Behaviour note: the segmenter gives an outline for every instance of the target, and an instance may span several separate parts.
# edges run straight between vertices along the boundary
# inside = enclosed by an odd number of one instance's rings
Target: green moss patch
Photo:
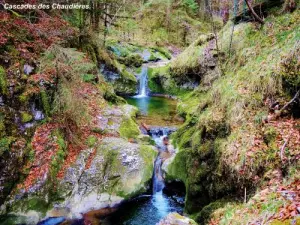
[[[8,93],[7,82],[6,73],[5,69],[1,66],[0,67],[0,88],[1,94],[5,95],[6,94]]]
[[[21,119],[22,123],[26,123],[31,121],[33,118],[34,117],[30,114],[26,112],[21,112]]]
[[[129,118],[127,118],[123,120],[120,126],[119,132],[121,136],[121,137],[126,138],[136,138],[140,133],[139,127],[138,126],[133,119]]]

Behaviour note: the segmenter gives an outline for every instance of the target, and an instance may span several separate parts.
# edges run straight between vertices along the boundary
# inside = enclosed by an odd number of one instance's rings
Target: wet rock
[[[148,135],[141,134],[140,136],[139,134],[137,138],[138,142],[150,143],[151,141],[151,137]]]
[[[31,74],[34,69],[34,67],[33,67],[26,63],[27,64],[25,64],[23,69],[25,74],[27,75]]]
[[[64,197],[70,196],[59,207],[70,209],[69,218],[76,218],[80,217],[82,213],[107,207],[113,207],[119,204],[125,199],[147,190],[149,181],[151,180],[153,167],[153,160],[155,159],[156,153],[153,147],[128,142],[121,138],[109,137],[104,139],[98,149],[96,155],[89,168],[85,168],[86,162],[90,152],[89,150],[82,153],[75,164],[69,168],[60,184],[59,188]]]
[[[163,219],[156,225],[197,225],[197,223],[193,220],[189,218],[182,216],[177,213],[170,213]]]
[[[136,93],[137,81],[136,77],[131,73],[127,71],[125,67],[119,66],[120,67],[116,66],[118,68],[114,68],[114,70],[108,68],[103,65],[102,65],[100,69],[101,75],[102,73],[104,77],[107,82],[111,83],[114,88],[115,92],[120,95],[133,95]]]

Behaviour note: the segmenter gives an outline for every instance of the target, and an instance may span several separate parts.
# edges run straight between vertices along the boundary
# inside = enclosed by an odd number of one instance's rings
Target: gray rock
[[[193,220],[189,218],[182,216],[177,213],[170,213],[163,219],[158,223],[155,225],[197,225],[197,223]]]

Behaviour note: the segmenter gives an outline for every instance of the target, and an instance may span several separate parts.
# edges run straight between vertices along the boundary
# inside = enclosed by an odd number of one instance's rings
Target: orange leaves
[[[300,158],[300,130],[299,128],[300,122],[299,120],[289,119],[285,119],[281,120],[270,122],[275,128],[279,135],[277,136],[276,140],[276,144],[279,150],[280,149],[281,149],[285,142],[287,142],[284,149],[283,150],[284,153],[283,158],[284,161],[289,160],[299,160]]]
[[[281,194],[281,196],[287,200],[288,200],[288,204],[286,204],[282,207],[281,207],[279,211],[273,218],[274,219],[278,219],[283,221],[289,219],[290,219],[300,214],[299,207],[300,209],[300,180],[296,180],[296,181],[287,186],[280,186],[277,191]]]
[[[78,155],[82,149],[79,147],[77,146],[76,148],[73,144],[69,144],[68,147],[68,153],[66,159],[65,159],[63,164],[62,167],[58,173],[57,177],[60,179],[63,178],[65,171],[69,166],[75,162]]]
[[[30,165],[30,171],[23,184],[18,186],[20,188],[24,187],[27,191],[31,187],[38,181],[44,179],[49,170],[52,158],[58,150],[58,145],[55,141],[51,135],[51,132],[59,126],[55,124],[46,124],[39,127],[36,131],[33,138],[32,145],[35,155],[34,161]]]
[[[64,20],[59,17],[51,17],[44,12],[37,10],[38,17],[35,23],[31,23],[27,18],[12,17],[9,13],[5,12],[1,12],[0,19],[0,46],[5,45],[9,40],[18,52],[18,56],[24,59],[31,60],[35,58],[48,47],[52,44],[57,42],[63,39],[75,34],[75,30],[69,26]]]

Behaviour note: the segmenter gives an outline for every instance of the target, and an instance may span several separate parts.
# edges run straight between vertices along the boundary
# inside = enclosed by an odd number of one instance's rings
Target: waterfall
[[[162,161],[161,157],[159,156],[158,156],[155,161],[154,167],[153,182],[153,194],[154,194],[161,191],[164,187],[164,182],[161,169]]]
[[[139,80],[139,90],[138,95],[134,96],[136,98],[140,98],[147,97],[147,80],[148,68],[147,66],[143,66],[142,69],[141,73],[139,75],[140,79]]]
[[[165,185],[164,183],[163,174],[161,168],[163,161],[162,156],[161,158],[161,153],[164,152],[169,151],[167,150],[167,146],[164,142],[164,139],[168,138],[168,136],[175,130],[172,128],[164,128],[158,127],[160,128],[152,128],[149,132],[151,135],[156,144],[159,153],[156,159],[154,164],[153,183],[153,194],[160,193],[163,189]]]

